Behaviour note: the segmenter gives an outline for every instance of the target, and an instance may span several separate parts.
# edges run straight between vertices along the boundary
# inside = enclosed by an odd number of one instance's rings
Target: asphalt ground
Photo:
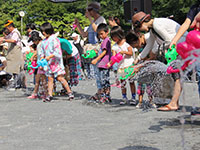
[[[25,92],[21,90],[13,91],[8,91],[2,88],[0,90],[0,150],[181,150],[185,149],[190,150],[200,150],[200,116],[190,116],[191,108],[200,106],[200,102],[197,91],[197,83],[184,83],[184,91],[180,99],[180,110],[168,112],[161,112],[154,109],[137,109],[136,107],[127,105],[125,106],[120,106],[119,103],[121,99],[121,92],[119,88],[113,87],[111,93],[112,103],[102,105],[88,102],[88,98],[96,92],[95,80],[88,80],[80,81],[80,84],[76,87],[71,88],[75,94],[75,99],[69,102],[67,96],[61,96],[57,95],[53,101],[49,103],[45,103],[38,99],[34,100],[27,99],[27,94],[31,92],[31,84],[29,79],[28,85],[29,89]],[[147,100],[146,93],[143,100]],[[128,90],[129,98],[130,98],[130,90]],[[57,86],[59,91],[59,82]]]

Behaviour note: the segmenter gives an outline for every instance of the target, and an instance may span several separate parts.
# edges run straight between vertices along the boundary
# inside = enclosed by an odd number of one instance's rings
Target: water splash
[[[143,66],[135,75],[130,78],[130,80],[135,81],[136,79],[139,83],[144,84],[150,84],[151,86],[151,88],[154,99],[153,101],[158,104],[162,104],[169,103],[169,101],[172,97],[174,84],[174,80],[172,79],[171,75],[166,73],[167,67],[168,66],[159,61],[153,60],[149,61],[145,61],[144,63],[142,63]]]
[[[182,93],[182,101],[183,105],[182,110],[182,115],[180,119],[181,127],[181,137],[182,149],[184,150],[186,149],[185,144],[184,128],[185,120],[184,116],[186,115],[186,107],[185,109],[186,98],[185,94],[186,90],[183,85],[184,85],[184,83],[187,78],[188,73],[193,70],[194,70],[196,66],[200,64],[200,58],[199,60],[200,54],[200,49],[196,49],[198,50],[193,50],[186,59],[182,60],[179,68],[180,70],[181,76]],[[183,65],[188,62],[189,61],[190,61],[189,65],[184,71],[180,69]],[[194,120],[191,116],[191,123],[195,121]],[[195,79],[194,80],[193,78],[192,83],[195,83]],[[193,108],[196,109],[194,105],[193,104]]]

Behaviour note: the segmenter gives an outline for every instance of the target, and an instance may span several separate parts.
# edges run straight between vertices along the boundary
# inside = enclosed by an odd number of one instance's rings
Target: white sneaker
[[[141,109],[142,107],[142,103],[138,103],[136,106],[136,108]]]
[[[157,105],[154,103],[150,103],[149,106],[151,108],[157,108]]]
[[[120,101],[120,105],[124,105],[128,103],[128,99],[127,98],[123,98],[121,102]]]
[[[132,105],[136,105],[137,103],[138,102],[134,99],[130,99],[132,100],[129,100],[129,104]]]

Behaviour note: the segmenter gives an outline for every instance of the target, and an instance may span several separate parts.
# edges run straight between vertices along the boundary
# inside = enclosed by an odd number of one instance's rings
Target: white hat
[[[76,33],[74,33],[70,36],[73,38],[79,35]]]

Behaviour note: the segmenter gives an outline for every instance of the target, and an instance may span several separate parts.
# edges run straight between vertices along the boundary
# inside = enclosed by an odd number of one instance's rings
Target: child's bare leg
[[[47,96],[48,94],[48,92],[47,87],[48,89],[47,84],[46,76],[42,74],[39,76],[41,76],[42,86],[44,91],[44,95]]]
[[[52,77],[48,77],[48,95],[51,96],[52,96],[53,88],[53,83],[54,77],[50,76]]]
[[[62,85],[68,93],[72,93],[72,92],[66,80],[65,80],[63,75],[59,75],[57,78],[57,79]]]
[[[129,82],[131,91],[132,99],[133,100],[135,100],[136,96],[136,90],[134,80],[133,82]]]
[[[125,80],[121,80],[121,87],[122,95],[125,94],[126,94],[126,81]]]
[[[128,103],[128,99],[126,93],[126,81],[125,80],[121,80],[121,84],[122,98],[122,102],[121,100],[120,105],[123,105]]]
[[[143,95],[139,95],[139,103],[142,104],[143,100]]]
[[[39,90],[40,80],[40,74],[36,74],[35,79],[35,87],[33,93],[35,96],[37,94]]]
[[[131,93],[135,93],[134,94],[136,93],[135,83],[133,82],[128,83],[130,84]]]

